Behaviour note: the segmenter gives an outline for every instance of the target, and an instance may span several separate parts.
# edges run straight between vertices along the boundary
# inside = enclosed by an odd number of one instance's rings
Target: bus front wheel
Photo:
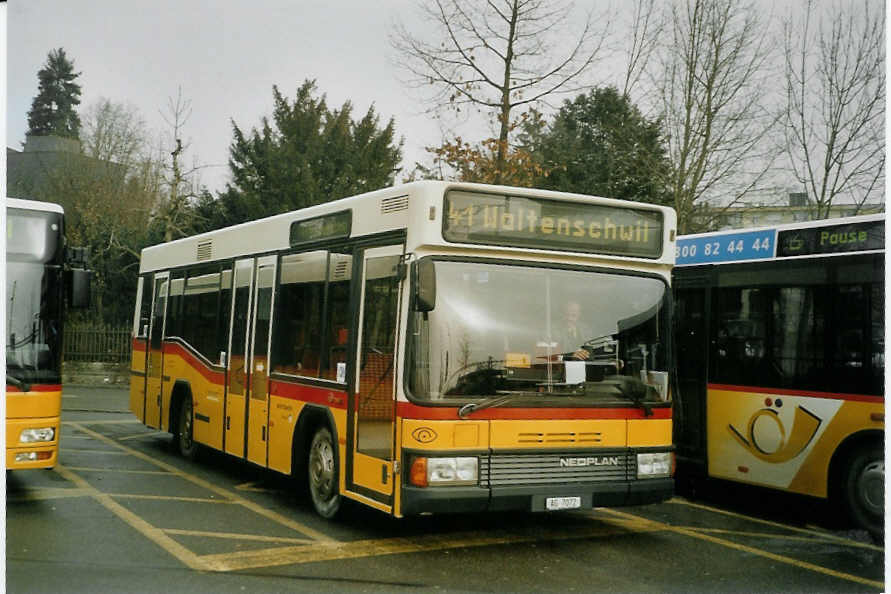
[[[335,445],[331,432],[328,428],[323,426],[316,431],[313,437],[309,451],[308,460],[308,468],[309,490],[316,512],[324,518],[333,518],[340,508],[341,497],[338,491],[338,469]]]
[[[177,428],[176,439],[177,448],[182,456],[187,459],[192,460],[196,458],[198,450],[198,444],[194,441],[193,434],[193,407],[191,397],[187,397],[182,400],[180,405]]]
[[[868,446],[857,449],[849,459],[843,483],[845,505],[852,519],[861,527],[865,528],[874,536],[882,536],[884,528],[884,458],[882,448],[874,446]]]

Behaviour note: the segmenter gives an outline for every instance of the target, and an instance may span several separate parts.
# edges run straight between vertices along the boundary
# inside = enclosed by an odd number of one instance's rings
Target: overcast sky
[[[407,24],[412,20],[414,0],[252,0],[158,0],[150,2],[123,0],[12,0],[7,7],[7,145],[20,151],[27,127],[27,114],[38,86],[37,71],[45,64],[49,50],[62,46],[80,74],[81,110],[101,98],[135,106],[152,129],[161,132],[165,126],[160,114],[181,85],[184,98],[191,100],[192,114],[185,128],[185,138],[191,140],[191,154],[203,164],[215,165],[202,172],[202,181],[212,190],[221,190],[228,176],[227,157],[232,137],[230,119],[246,130],[271,113],[273,84],[291,99],[304,79],[317,79],[319,91],[325,93],[330,107],[339,107],[347,98],[353,101],[357,118],[374,103],[384,125],[391,116],[396,118],[397,133],[405,138],[405,157],[416,161],[424,157],[423,146],[439,142],[439,127],[422,112],[422,105],[401,86],[390,60],[387,36],[392,21],[400,13]]]
[[[74,62],[82,92],[81,112],[102,98],[135,107],[155,133],[168,132],[161,115],[180,86],[184,97],[191,101],[192,113],[185,127],[184,139],[191,142],[188,158],[210,166],[203,170],[201,181],[214,191],[222,190],[228,177],[228,150],[232,137],[231,120],[247,131],[259,123],[261,117],[272,113],[272,85],[277,85],[290,100],[304,79],[316,79],[319,91],[327,95],[329,107],[339,107],[346,99],[352,100],[357,118],[373,104],[384,123],[394,116],[398,136],[405,137],[404,162],[406,170],[416,161],[429,162],[423,147],[441,143],[442,135],[436,120],[425,114],[420,96],[400,84],[387,37],[394,19],[400,19],[418,36],[433,36],[431,24],[418,18],[415,0],[157,0],[150,2],[131,0],[10,0],[7,15],[7,146],[20,150],[27,130],[27,112],[37,91],[37,74],[52,49],[62,47]],[[613,31],[621,34],[631,3],[621,0],[577,0],[580,9],[601,12],[611,8],[615,11]],[[622,61],[600,63],[587,82],[620,84]],[[760,0],[768,13],[780,6],[801,5],[803,0]],[[463,134],[467,139],[478,140],[490,135],[486,128]]]

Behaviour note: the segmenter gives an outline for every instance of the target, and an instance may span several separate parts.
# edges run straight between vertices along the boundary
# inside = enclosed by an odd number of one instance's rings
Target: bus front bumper
[[[21,419],[8,418],[6,422],[6,470],[52,468],[56,466],[58,456],[60,421],[59,417]],[[34,441],[27,444],[19,440],[24,431],[31,430],[41,431],[49,428],[53,429],[53,439],[49,441]]]
[[[548,498],[579,498],[579,509],[590,509],[594,507],[619,507],[657,503],[671,498],[674,492],[674,480],[670,478],[656,478],[606,484],[554,484],[543,486],[534,486],[490,488],[474,486],[421,488],[403,485],[401,497],[401,515],[413,515],[427,513],[450,513],[496,511],[547,511]]]

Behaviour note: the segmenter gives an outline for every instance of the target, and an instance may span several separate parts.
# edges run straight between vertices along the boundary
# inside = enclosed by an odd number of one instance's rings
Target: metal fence
[[[63,360],[67,362],[124,363],[130,359],[131,348],[130,337],[130,328],[126,326],[106,326],[90,324],[67,324],[64,331],[63,346]]]

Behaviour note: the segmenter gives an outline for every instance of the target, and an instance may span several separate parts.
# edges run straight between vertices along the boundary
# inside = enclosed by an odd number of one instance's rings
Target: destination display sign
[[[884,248],[884,221],[867,221],[821,227],[812,227],[792,230],[780,231],[778,237],[777,257],[790,257],[806,255],[832,254],[859,251],[879,250]]]
[[[443,219],[443,237],[448,241],[454,242],[522,247],[650,258],[658,258],[662,255],[663,229],[664,223],[661,211],[567,201],[455,191],[450,191],[445,198],[445,215]]]
[[[290,232],[290,243],[292,247],[301,244],[317,241],[349,237],[351,229],[351,211],[343,211],[291,223]]]
[[[767,229],[763,230],[732,232],[719,235],[699,236],[679,236],[676,245],[676,266],[698,264],[721,263],[762,259],[769,259],[774,257],[776,229]]]

